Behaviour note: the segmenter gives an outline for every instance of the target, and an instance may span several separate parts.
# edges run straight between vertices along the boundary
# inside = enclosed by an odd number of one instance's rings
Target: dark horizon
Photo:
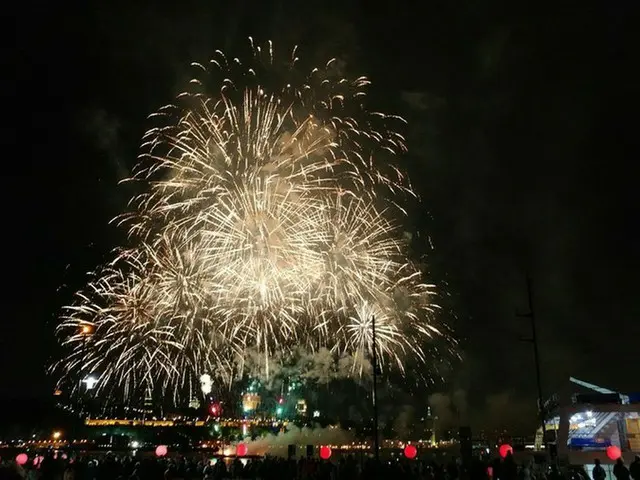
[[[619,391],[640,391],[633,369],[637,364],[639,259],[635,228],[637,221],[634,126],[638,88],[630,69],[635,57],[631,7],[586,5],[575,11],[534,12],[493,1],[481,6],[468,1],[454,6],[432,1],[418,8],[410,1],[398,6],[329,1],[314,11],[283,0],[248,8],[238,5],[213,6],[192,0],[180,8],[160,1],[152,10],[133,5],[111,5],[103,11],[91,6],[21,5],[16,13],[16,47],[11,61],[15,84],[4,89],[10,109],[4,133],[9,142],[3,192],[5,209],[7,275],[4,296],[5,313],[0,323],[0,396],[6,399],[47,399],[54,387],[44,368],[58,353],[53,336],[57,316],[93,270],[122,242],[122,233],[108,222],[125,208],[130,192],[118,182],[131,173],[149,114],[171,101],[188,80],[189,62],[208,59],[218,47],[231,55],[245,54],[249,34],[261,43],[271,38],[282,51],[300,44],[299,56],[317,61],[339,56],[350,76],[367,75],[373,83],[368,102],[372,108],[396,112],[409,120],[407,165],[423,204],[412,213],[413,229],[422,234],[430,274],[449,296],[464,359],[427,393],[461,401],[475,424],[509,407],[505,421],[535,423],[536,387],[532,349],[519,339],[529,335],[528,321],[515,315],[527,309],[526,275],[533,277],[544,394],[548,396],[572,376]]]

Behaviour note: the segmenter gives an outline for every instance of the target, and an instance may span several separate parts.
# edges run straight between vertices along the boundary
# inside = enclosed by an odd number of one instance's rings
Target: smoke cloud
[[[255,440],[248,440],[243,442],[248,448],[249,455],[256,455],[287,456],[288,450],[288,445],[296,445],[297,449],[296,453],[298,457],[306,454],[306,445],[311,445],[318,446],[332,444],[345,444],[353,442],[355,438],[351,433],[338,427],[316,428],[302,428],[294,427],[284,433],[280,433],[276,435],[270,434]]]
[[[520,434],[533,431],[536,419],[536,409],[535,404],[518,396],[514,392],[506,391],[495,393],[479,399],[474,399],[473,405],[469,404],[466,390],[457,390],[452,393],[435,393],[429,397],[429,403],[431,407],[433,416],[438,418],[435,423],[437,432],[440,436],[445,430],[456,429],[461,426],[470,426],[475,429],[482,429],[489,434],[493,432],[501,432],[506,429],[511,433],[516,433]]]
[[[429,403],[432,409],[432,415],[437,416],[437,421],[438,429],[447,428],[458,425],[465,425],[468,421],[468,410],[467,395],[464,390],[455,390],[452,394],[440,393],[435,393],[429,397]]]
[[[414,407],[409,405],[404,405],[401,409],[393,424],[393,430],[399,438],[410,438],[411,428],[415,422],[415,411]]]
[[[118,179],[121,180],[129,177],[130,173],[128,168],[122,158],[121,150],[123,146],[120,138],[121,134],[122,126],[118,118],[101,108],[83,111],[77,119],[81,129],[98,150],[104,153],[108,159]]]

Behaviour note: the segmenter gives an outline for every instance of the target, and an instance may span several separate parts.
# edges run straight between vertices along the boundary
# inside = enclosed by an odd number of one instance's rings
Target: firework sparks
[[[150,130],[144,137],[145,152],[132,179],[146,186],[146,192],[132,200],[130,212],[117,219],[129,231],[132,247],[117,253],[115,261],[101,270],[69,309],[58,329],[70,354],[58,365],[64,377],[99,373],[98,389],[121,387],[125,396],[142,389],[197,390],[201,374],[210,373],[229,381],[243,353],[250,347],[268,355],[302,344],[364,359],[372,350],[371,326],[375,318],[378,335],[377,348],[381,359],[403,371],[405,358],[427,359],[424,344],[429,337],[446,335],[434,323],[433,286],[424,283],[419,272],[407,259],[398,220],[407,215],[401,207],[402,197],[413,193],[397,162],[405,148],[403,138],[392,129],[400,118],[367,111],[363,104],[365,77],[350,81],[334,76],[330,63],[296,83],[266,76],[263,84],[257,71],[278,71],[271,47],[265,51],[254,47],[252,63],[245,67],[237,60],[230,62],[219,51],[208,69],[197,65],[206,74],[191,82],[195,89],[180,96],[178,104],[161,110],[162,126]],[[220,76],[218,93],[208,97],[206,81]],[[295,76],[295,54],[285,70],[292,80]],[[92,335],[82,335],[82,325],[91,325]]]

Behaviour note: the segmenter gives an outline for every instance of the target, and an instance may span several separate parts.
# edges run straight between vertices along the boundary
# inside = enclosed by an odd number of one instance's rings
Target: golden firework
[[[406,212],[399,206],[412,191],[397,163],[405,149],[403,137],[393,129],[402,119],[366,110],[363,93],[369,82],[362,77],[352,81],[336,76],[331,63],[304,76],[294,75],[296,56],[284,68],[286,79],[261,83],[258,71],[278,70],[271,46],[265,51],[254,47],[252,61],[246,66],[219,53],[207,68],[197,65],[200,75],[190,83],[194,89],[179,96],[177,104],[160,110],[161,125],[144,136],[145,151],[131,180],[144,184],[147,192],[132,199],[130,211],[118,219],[130,235],[132,247],[118,252],[113,262],[100,270],[68,310],[58,330],[71,353],[59,364],[63,376],[99,374],[98,390],[118,386],[128,397],[135,389],[196,390],[202,372],[230,380],[237,371],[238,360],[249,347],[266,355],[301,344],[355,357],[353,374],[359,374],[373,347],[371,334],[374,318],[378,335],[377,348],[381,361],[403,370],[407,356],[425,361],[425,339],[445,333],[435,326],[433,286],[423,281],[420,271],[408,261],[399,225]],[[78,326],[90,326],[90,337],[78,334]],[[213,96],[206,93],[211,82],[220,86]]]

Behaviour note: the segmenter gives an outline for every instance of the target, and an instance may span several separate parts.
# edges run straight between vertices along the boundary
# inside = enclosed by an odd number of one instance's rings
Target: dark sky
[[[450,292],[465,361],[452,371],[443,392],[464,391],[472,414],[507,403],[516,416],[536,404],[531,346],[517,340],[528,333],[528,323],[514,315],[517,309],[526,310],[526,271],[533,277],[544,387],[549,393],[570,375],[614,388],[640,391],[637,375],[640,328],[637,177],[637,82],[631,8],[620,5],[525,11],[497,1],[379,2],[325,1],[311,9],[296,1],[273,2],[153,2],[153,8],[136,5],[143,2],[88,3],[72,8],[60,2],[30,3],[17,12],[15,50],[7,55],[5,102],[3,197],[5,270],[0,338],[0,392],[12,398],[51,394],[43,367],[54,352],[52,334],[56,315],[85,277],[121,239],[107,221],[123,209],[129,193],[116,183],[131,170],[148,114],[172,100],[188,79],[190,61],[208,59],[215,49],[245,53],[248,34],[286,50],[300,43],[302,57],[323,60],[337,55],[353,75],[367,74],[374,82],[370,105],[398,112],[409,120],[409,167],[424,204],[414,215],[415,225],[435,244],[429,258],[434,279]]]

